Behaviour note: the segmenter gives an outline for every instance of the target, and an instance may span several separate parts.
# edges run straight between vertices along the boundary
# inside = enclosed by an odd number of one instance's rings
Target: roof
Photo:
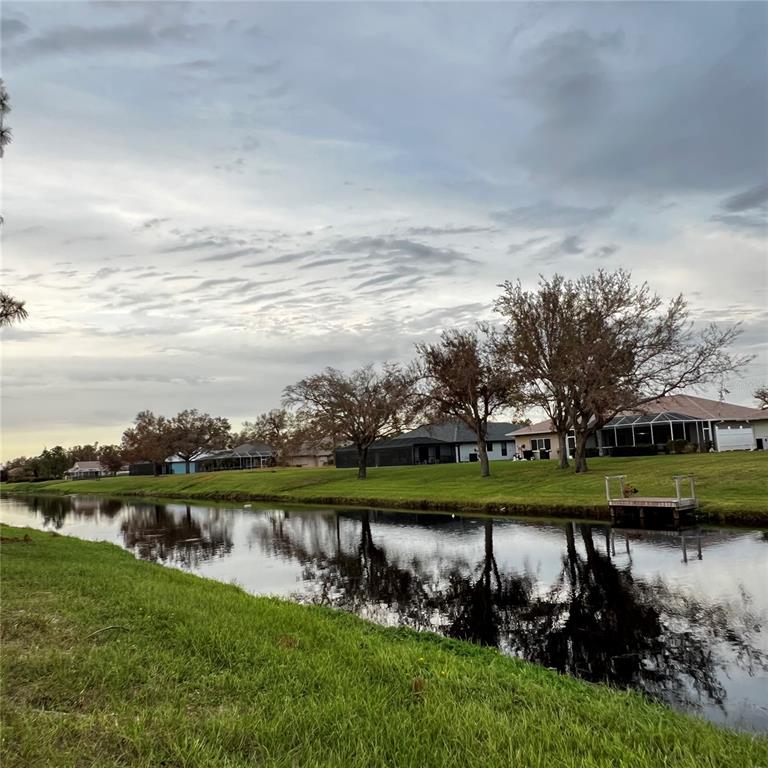
[[[102,470],[103,467],[100,461],[78,461],[74,463],[73,467],[66,471],[71,472],[81,470]]]
[[[403,437],[415,437],[434,438],[443,442],[454,443],[476,443],[477,439],[473,431],[462,422],[454,421],[447,421],[440,423],[423,425],[407,433]],[[488,422],[486,441],[505,440],[509,434],[522,425],[506,422]]]
[[[512,431],[508,436],[515,437],[543,434],[551,434],[556,433],[551,420],[546,420],[533,424],[524,426]]]
[[[768,414],[754,407],[738,405],[685,394],[678,394],[660,398],[643,406],[632,410],[633,413],[640,414],[668,412],[673,412],[699,420],[746,420],[768,418]]]
[[[416,445],[448,445],[448,442],[432,437],[412,436],[409,432],[407,434],[394,438],[376,441],[369,446],[369,450],[383,449],[405,447]],[[338,448],[337,451],[356,451],[357,449],[355,445],[350,444]]]
[[[632,410],[619,415],[609,422],[606,426],[629,426],[633,424],[648,424],[655,421],[745,421],[768,420],[768,411],[684,394],[663,397]],[[512,437],[555,433],[551,420],[546,420],[519,429],[513,432]]]

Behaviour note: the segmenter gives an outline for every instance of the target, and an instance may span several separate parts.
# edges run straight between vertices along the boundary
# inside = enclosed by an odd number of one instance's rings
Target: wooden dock
[[[643,523],[647,513],[657,516],[667,516],[671,513],[672,520],[677,524],[686,513],[696,512],[698,506],[698,500],[695,493],[695,480],[693,475],[679,475],[673,477],[677,495],[668,497],[644,497],[634,495],[634,490],[626,482],[626,476],[605,476],[606,495],[612,520],[636,513]],[[685,480],[688,485],[688,495],[684,495],[682,485]],[[615,494],[614,489],[618,484],[618,494]]]

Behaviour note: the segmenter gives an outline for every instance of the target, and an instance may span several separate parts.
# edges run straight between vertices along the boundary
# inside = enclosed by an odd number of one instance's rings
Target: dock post
[[[681,495],[681,489],[680,485],[681,481],[681,476],[675,476],[674,478],[675,482],[677,501],[681,500],[682,496]]]
[[[688,564],[687,549],[685,536],[684,532],[681,536],[682,547],[683,559],[683,563]]]

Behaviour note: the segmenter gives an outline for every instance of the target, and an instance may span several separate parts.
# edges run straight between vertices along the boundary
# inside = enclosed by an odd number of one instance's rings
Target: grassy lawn
[[[469,644],[379,627],[344,613],[249,596],[237,588],[137,560],[117,547],[4,526],[2,531],[2,765],[6,768],[34,766],[230,767],[239,766],[424,766],[609,767],[747,768],[768,765],[768,740],[732,733],[645,701],[639,695],[586,684]]]
[[[607,516],[603,481],[606,474],[625,474],[641,495],[674,495],[673,475],[694,473],[703,510],[720,522],[768,524],[768,452],[592,459],[587,475],[558,470],[554,462],[492,462],[492,477],[483,479],[476,464],[372,468],[366,481],[357,481],[356,471],[331,468],[239,471],[156,477],[121,477],[96,480],[7,485],[8,492],[95,493],[228,500],[263,499],[302,502],[364,504],[394,507],[463,509],[474,511],[498,511],[503,507],[517,513]]]

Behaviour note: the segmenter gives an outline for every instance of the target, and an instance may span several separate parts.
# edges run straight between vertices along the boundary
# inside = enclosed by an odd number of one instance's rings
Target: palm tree
[[[0,78],[0,157],[4,157],[4,147],[12,141],[12,133],[10,128],[4,125],[4,121],[5,115],[11,111],[8,94],[3,82],[2,78]]]
[[[28,314],[25,308],[25,302],[14,298],[0,290],[0,327],[9,326],[16,322],[26,319]]]

